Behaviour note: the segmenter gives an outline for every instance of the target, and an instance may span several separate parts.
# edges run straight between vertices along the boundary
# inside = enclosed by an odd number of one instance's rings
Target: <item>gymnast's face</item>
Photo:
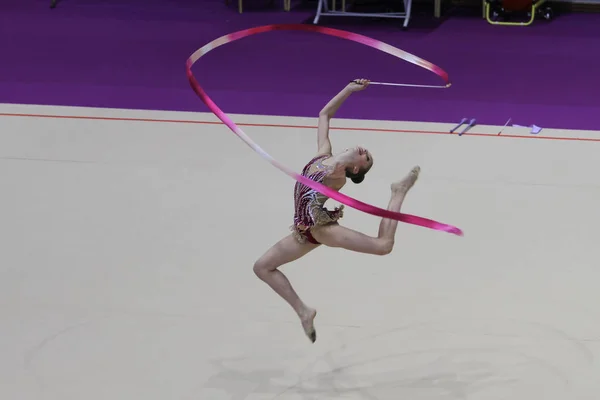
[[[373,163],[373,158],[370,152],[366,149],[362,147],[358,146],[353,148],[345,150],[349,156],[349,163],[355,172],[353,173],[358,173],[358,171],[368,171],[372,167]]]

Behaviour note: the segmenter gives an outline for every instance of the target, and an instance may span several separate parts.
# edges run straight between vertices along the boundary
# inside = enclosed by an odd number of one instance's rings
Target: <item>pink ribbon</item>
[[[260,33],[278,30],[296,30],[320,33],[356,42],[379,50],[424,68],[440,76],[444,81],[446,86],[450,86],[448,74],[438,66],[409,53],[377,40],[362,35],[340,30],[312,25],[294,24],[276,24],[257,27],[228,34],[216,39],[199,49],[190,56],[186,63],[186,71],[191,87],[212,112],[241,139],[262,157],[280,170],[301,183],[343,204],[369,214],[402,222],[412,224],[461,236],[464,234],[459,228],[432,220],[412,215],[394,212],[365,203],[345,195],[322,184],[311,180],[293,171],[273,158],[257,144],[253,141],[215,104],[198,83],[191,70],[196,61],[210,51],[227,43]]]

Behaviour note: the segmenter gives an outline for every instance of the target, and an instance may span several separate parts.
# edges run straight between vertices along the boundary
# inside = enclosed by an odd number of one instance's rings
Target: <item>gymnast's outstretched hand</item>
[[[370,81],[371,80],[365,79],[356,79],[352,81],[351,81],[347,87],[353,92],[357,92],[363,90],[369,85]]]

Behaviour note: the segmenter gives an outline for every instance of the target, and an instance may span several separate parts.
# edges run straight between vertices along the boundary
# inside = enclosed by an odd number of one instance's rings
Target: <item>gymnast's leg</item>
[[[316,310],[309,307],[300,299],[287,278],[278,268],[283,265],[291,262],[300,258],[319,246],[319,245],[307,242],[305,243],[300,243],[290,234],[278,242],[256,261],[253,268],[256,275],[265,282],[291,306],[295,310],[301,321],[304,330],[306,334],[313,343],[316,339],[316,333],[314,328],[313,321],[316,315]]]
[[[379,229],[378,236],[374,237],[346,228],[336,223],[323,226],[311,230],[313,237],[321,244],[331,247],[338,247],[357,252],[379,255],[385,255],[390,253],[394,247],[395,235],[398,221],[389,219],[383,218],[380,224]],[[388,206],[388,210],[399,213],[405,197],[418,178],[420,171],[420,167],[414,167],[405,178],[391,185],[392,193],[391,198]]]

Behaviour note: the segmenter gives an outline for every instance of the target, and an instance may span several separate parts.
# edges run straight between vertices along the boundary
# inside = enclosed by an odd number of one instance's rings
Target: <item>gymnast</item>
[[[304,331],[313,344],[316,340],[316,332],[314,325],[316,310],[306,305],[299,297],[284,274],[277,269],[283,265],[299,259],[321,245],[343,248],[352,251],[376,255],[388,255],[393,249],[398,221],[384,218],[380,222],[378,235],[374,237],[343,227],[337,222],[343,215],[343,205],[332,210],[327,209],[324,204],[329,198],[297,181],[294,192],[295,209],[294,222],[291,228],[292,233],[280,240],[255,262],[253,269],[256,275],[265,282],[294,309],[300,319]],[[316,156],[303,168],[302,175],[338,191],[344,186],[348,177],[356,184],[362,182],[374,163],[370,151],[358,146],[333,155],[329,135],[330,121],[344,101],[353,93],[364,90],[371,83],[365,79],[358,79],[351,82],[326,105],[319,114],[317,135],[318,149]],[[391,185],[391,198],[388,205],[388,210],[399,213],[405,197],[415,183],[420,173],[420,167],[416,166],[401,180]]]

